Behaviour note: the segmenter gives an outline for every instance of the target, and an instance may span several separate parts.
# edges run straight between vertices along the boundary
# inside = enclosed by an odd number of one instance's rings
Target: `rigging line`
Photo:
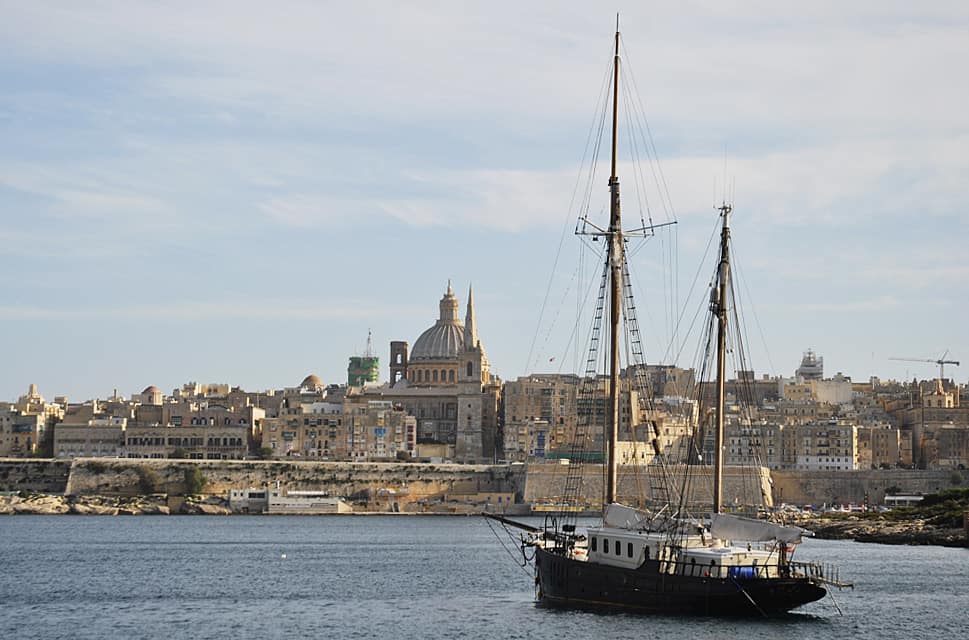
[[[540,312],[535,332],[525,364],[526,369],[530,367],[532,356],[542,322],[558,263],[565,240],[567,230],[573,218],[575,202],[579,184],[581,180],[582,172],[580,171],[576,178],[571,197],[567,215],[560,237],[558,246],[550,275],[545,297]],[[588,153],[595,129],[595,116],[583,149],[582,165]],[[597,100],[596,108],[597,112],[606,92],[604,85]],[[600,122],[600,129],[598,139],[601,140],[601,134],[602,125]],[[597,152],[592,155],[597,156]]]
[[[579,212],[580,218],[584,223],[589,211],[593,190],[593,185],[595,181],[596,169],[599,163],[598,158],[601,150],[610,96],[609,87],[610,89],[613,70],[613,66],[610,62],[604,73],[596,105],[598,122],[598,127],[593,156],[588,167],[586,183],[583,192],[583,201]],[[595,118],[593,124],[595,127]]]
[[[593,156],[591,157],[588,169],[586,174],[586,183],[583,192],[583,199],[579,213],[579,218],[583,223],[583,228],[589,214],[593,191],[593,186],[595,183],[596,169],[599,164],[599,155],[602,149],[602,142],[605,129],[608,97],[606,97],[607,93],[608,85],[604,84],[602,88],[602,96],[600,100],[602,105],[599,115],[599,124],[596,137]],[[609,77],[608,74],[604,80],[608,81]]]
[[[648,135],[649,142],[653,152],[653,156],[658,158],[658,156],[653,135],[649,126],[648,120],[645,116],[646,111],[644,105],[636,80],[636,75],[633,70],[630,56],[626,53],[625,44],[625,40],[621,44],[623,48],[623,52],[626,59],[626,65],[629,69],[630,82],[631,82],[635,95],[639,99],[640,105],[640,113],[642,113],[645,126],[644,128]],[[665,194],[666,202],[668,206],[668,214],[671,215],[673,220],[677,219],[675,210],[662,166],[657,160],[657,168],[661,180],[660,184],[662,185],[661,196]]]
[[[574,322],[572,332],[569,337],[570,344],[577,336],[582,322],[581,314],[577,314],[575,324]],[[589,289],[585,299],[591,298],[595,280],[590,278],[589,284],[588,285]],[[591,326],[585,344],[590,343],[591,337],[592,327]],[[580,298],[579,305],[580,309],[583,306],[581,298],[577,289],[577,298]],[[576,357],[580,357],[578,353],[578,342],[576,339],[576,345],[575,349],[576,353]],[[576,366],[574,370],[578,370],[578,366]],[[561,372],[561,362],[559,372]]]
[[[767,342],[761,325],[759,321],[759,316],[749,288],[747,285],[744,273],[740,268],[739,263],[736,263],[736,269],[738,278],[743,289],[746,293],[748,302],[754,317],[754,322],[757,327],[765,352],[772,374],[776,375],[777,371],[772,360]],[[733,254],[733,243],[731,239],[731,251]]]
[[[491,519],[486,517],[484,520],[503,548],[515,562],[529,577],[532,574],[524,568],[528,565],[527,559],[523,562],[518,561],[518,555],[514,553],[508,548],[507,543],[497,531]],[[506,525],[502,525],[508,538],[512,538],[511,532]]]
[[[645,377],[645,355],[643,349],[642,335],[639,324],[635,306],[633,302],[633,288],[628,262],[624,257],[621,270],[623,279],[622,294],[622,306],[627,321],[625,328],[633,333],[634,339],[632,343],[635,360],[632,369],[639,387],[643,392],[640,398],[640,405],[650,418],[647,425],[653,427],[650,435],[655,437],[658,447],[661,435],[657,432],[658,427],[655,421],[655,410],[651,390]],[[675,495],[675,484],[667,462],[661,453],[654,458],[658,463],[661,473],[662,482],[667,492],[667,496]]]
[[[555,307],[555,314],[550,322],[543,342],[536,356],[536,360],[529,370],[534,372],[539,363],[538,362],[539,355],[544,355],[548,353],[547,347],[560,315],[561,310],[564,305],[564,300],[568,297],[572,290],[572,286],[578,278],[577,269],[573,274],[562,296],[563,301]]]
[[[639,109],[629,109],[634,115],[642,120],[642,126],[633,129],[634,133],[638,131],[641,138],[644,130],[648,136],[648,144],[644,137],[646,155],[660,196],[660,200],[668,219],[677,220],[676,214],[669,189],[648,120],[644,103],[636,81],[636,74],[632,72],[632,63],[623,40],[621,44],[627,62],[629,81],[623,84],[631,99],[639,102]],[[668,340],[675,343],[676,323],[676,311],[679,307],[678,302],[679,298],[676,286],[678,282],[678,256],[675,268],[670,268],[670,275],[671,282],[670,291],[671,302],[669,308]],[[652,216],[647,198],[646,207],[652,225]],[[675,261],[671,257],[671,264]]]
[[[640,99],[638,108],[630,106],[631,115],[636,121],[636,126],[632,128],[632,137],[636,139],[638,147],[640,139],[645,152],[645,156],[651,172],[662,210],[665,214],[665,218],[669,220],[673,217],[667,204],[664,200],[660,178],[657,172],[657,167],[661,167],[659,156],[655,149],[651,151],[650,146],[643,132],[648,126],[644,108]],[[634,83],[630,83],[633,89],[627,89],[631,101],[635,101],[639,96],[633,93],[636,89]],[[652,212],[647,201],[647,213],[652,225]]]
[[[701,272],[705,266],[713,240],[719,235],[719,218],[709,239],[687,295],[687,299],[692,298]],[[671,350],[675,348],[677,352],[673,360],[678,361],[683,349],[686,345],[687,339],[692,331],[693,324],[692,322],[690,330],[683,338],[679,345],[669,344],[663,357],[668,360],[671,356]],[[686,305],[684,305],[675,325],[677,332],[682,324],[684,316],[686,312]],[[697,313],[694,317],[694,321],[706,304],[706,297],[701,301],[701,305]]]
[[[643,215],[643,211],[649,211],[649,205],[648,194],[641,168],[640,154],[637,137],[635,133],[635,116],[628,86],[623,82],[623,99],[624,105],[623,116],[626,129],[631,132],[626,138],[632,162],[632,171],[639,210],[639,215],[642,229],[647,229],[646,220]]]

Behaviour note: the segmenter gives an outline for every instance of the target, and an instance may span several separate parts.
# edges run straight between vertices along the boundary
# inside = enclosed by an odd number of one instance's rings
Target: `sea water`
[[[481,517],[357,516],[190,516],[124,517],[88,516],[0,516],[0,638],[235,638],[472,638],[478,640],[513,638],[602,639],[661,638],[969,638],[969,549],[894,546],[809,540],[798,549],[798,559],[840,564],[842,579],[855,581],[855,589],[841,591],[777,620],[727,620],[547,610],[535,606],[532,569],[520,567],[520,552],[503,544]]]

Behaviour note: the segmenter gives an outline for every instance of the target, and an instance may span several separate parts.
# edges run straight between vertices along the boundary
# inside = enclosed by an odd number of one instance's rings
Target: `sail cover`
[[[812,536],[811,532],[796,526],[784,526],[764,521],[727,514],[715,514],[711,526],[711,533],[714,537],[724,540],[738,540],[754,542],[775,540],[783,543],[797,544],[801,542],[803,535]]]
[[[646,527],[652,517],[650,513],[645,511],[617,503],[608,504],[604,513],[603,522],[605,526],[624,529],[634,530],[638,530]]]

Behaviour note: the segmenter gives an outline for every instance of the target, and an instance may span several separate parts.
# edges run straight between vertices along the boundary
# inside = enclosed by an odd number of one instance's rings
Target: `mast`
[[[713,514],[721,513],[722,509],[724,418],[726,331],[727,311],[727,290],[729,278],[729,215],[732,209],[730,205],[724,203],[720,208],[722,223],[720,255],[717,288],[711,297],[711,309],[716,315],[718,322],[717,349],[717,361],[715,450]]]
[[[610,217],[608,255],[610,275],[610,372],[609,413],[604,436],[608,468],[606,478],[604,507],[616,501],[617,470],[616,453],[618,436],[620,383],[619,376],[619,339],[621,283],[623,258],[623,245],[620,210],[619,181],[617,175],[618,102],[619,93],[620,36],[617,16],[617,30],[615,36],[615,45],[613,87],[611,174],[609,181],[610,199]]]

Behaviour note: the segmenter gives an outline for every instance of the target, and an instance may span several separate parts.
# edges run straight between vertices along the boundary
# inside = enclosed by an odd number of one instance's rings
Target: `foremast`
[[[616,452],[618,437],[620,380],[620,355],[619,334],[621,303],[622,266],[624,262],[621,218],[619,180],[617,174],[618,102],[619,91],[620,35],[617,24],[614,61],[613,78],[611,173],[609,181],[610,197],[610,221],[608,232],[607,258],[610,274],[610,381],[608,407],[608,419],[605,424],[604,442],[606,447],[606,459],[607,467],[603,508],[617,501],[617,469]]]
[[[717,364],[715,430],[714,480],[713,513],[717,514],[722,512],[724,425],[725,386],[726,329],[727,317],[727,295],[730,277],[729,246],[730,231],[729,226],[729,214],[733,208],[725,203],[719,209],[722,220],[720,247],[720,258],[717,277],[717,285],[711,296],[711,312],[717,317]]]

